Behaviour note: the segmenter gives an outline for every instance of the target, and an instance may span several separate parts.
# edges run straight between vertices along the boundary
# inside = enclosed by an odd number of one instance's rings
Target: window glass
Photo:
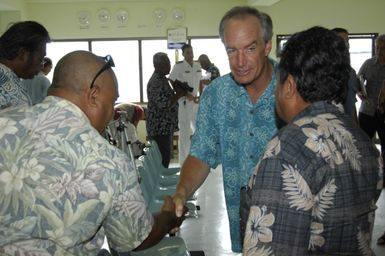
[[[349,44],[350,60],[352,68],[358,73],[359,70],[364,61],[370,58],[374,55],[373,49],[373,45],[375,38],[376,34],[349,34]],[[284,44],[290,37],[290,35],[277,35],[277,56],[279,56]],[[356,96],[357,100],[356,105],[357,113],[360,107],[361,103],[360,97]]]
[[[167,40],[142,40],[142,66],[143,88],[143,101],[146,102],[148,101],[147,96],[147,84],[152,75],[154,70],[153,61],[153,55],[158,52],[163,52],[167,54],[170,60],[171,67],[174,65],[176,56],[176,50],[171,50],[167,49]]]
[[[123,40],[119,41],[92,41],[92,52],[100,56],[111,55],[113,59],[115,64],[114,71],[117,77],[118,82],[119,86],[119,97],[117,102],[140,102],[140,91],[139,68],[139,49],[137,40]]]
[[[191,42],[194,52],[194,58],[196,61],[201,54],[206,54],[214,65],[218,67],[221,75],[224,75],[230,72],[228,61],[228,57],[224,46],[219,37],[218,38],[200,39],[192,39]],[[183,59],[183,55],[181,58]]]
[[[349,47],[352,69],[353,67],[357,73],[364,61],[372,57],[373,55],[372,51],[372,47],[373,39],[369,38],[351,38],[349,39],[349,43],[350,49]]]
[[[48,43],[46,49],[46,56],[50,58],[52,60],[53,66],[52,70],[51,71],[47,76],[47,78],[52,82],[53,72],[57,62],[65,55],[70,52],[77,50],[88,50],[88,42],[84,41],[70,42],[53,42],[55,41]]]

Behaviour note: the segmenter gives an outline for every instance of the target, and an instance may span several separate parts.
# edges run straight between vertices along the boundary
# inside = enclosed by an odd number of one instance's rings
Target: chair
[[[149,209],[152,213],[159,212],[162,205],[163,205],[164,197],[168,195],[172,195],[175,191],[175,188],[167,188],[159,187],[158,183],[160,178],[152,174],[151,168],[148,157],[144,155],[144,156],[139,157],[138,161],[138,171],[141,178],[140,184],[143,194],[144,199],[147,203]]]
[[[171,172],[167,173],[166,170],[168,169],[164,167],[160,161],[159,163],[156,159],[154,151],[152,147],[145,147],[144,150],[145,157],[148,162],[152,175],[157,176],[157,177],[159,181],[159,186],[164,187],[173,187],[175,190],[177,184],[179,180],[179,169],[175,172]]]
[[[159,149],[155,141],[150,141],[147,146],[144,150],[145,155],[143,156],[144,164],[150,172],[153,179],[157,179],[156,184],[150,184],[159,188],[162,192],[156,191],[154,197],[158,200],[163,200],[165,193],[171,193],[168,195],[174,194],[176,187],[176,185],[179,180],[180,169],[179,167],[173,168],[165,168],[162,163],[161,156]],[[195,204],[196,198],[192,197],[187,200],[186,206],[188,207],[188,212],[185,217],[198,217],[198,210],[200,210],[200,206]],[[147,173],[144,175],[148,175]]]
[[[162,157],[158,146],[156,142],[157,141],[152,140],[147,143],[147,146],[150,150],[150,154],[152,154],[154,160],[157,166],[160,166],[161,171],[162,175],[169,175],[176,174],[180,172],[180,166],[178,167],[173,167],[165,168],[162,164]]]

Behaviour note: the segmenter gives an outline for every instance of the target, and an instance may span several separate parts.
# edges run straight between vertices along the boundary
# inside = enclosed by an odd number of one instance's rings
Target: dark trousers
[[[162,156],[162,163],[165,168],[168,168],[171,158],[172,143],[172,139],[173,135],[171,134],[169,135],[163,135],[151,136],[150,139],[155,141],[157,144],[159,148],[160,152]]]
[[[378,135],[380,140],[381,150],[381,154],[384,162],[385,158],[385,115],[380,113],[377,111],[375,115],[371,116],[364,114],[360,112],[358,117],[360,126],[369,137],[369,138],[373,139],[376,131]]]

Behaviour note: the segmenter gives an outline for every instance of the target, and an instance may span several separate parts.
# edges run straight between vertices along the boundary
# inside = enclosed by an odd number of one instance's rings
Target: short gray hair
[[[168,58],[167,54],[162,52],[157,52],[159,53],[154,54],[153,59],[153,65],[155,66],[161,64],[165,58]]]
[[[247,6],[236,6],[231,9],[225,14],[221,20],[219,27],[219,31],[220,37],[223,43],[224,43],[224,28],[227,22],[233,18],[242,18],[246,16],[254,16],[258,18],[261,23],[262,26],[263,36],[265,43],[269,42],[272,38],[273,34],[273,26],[272,22],[271,17],[267,14],[258,10],[255,8]]]

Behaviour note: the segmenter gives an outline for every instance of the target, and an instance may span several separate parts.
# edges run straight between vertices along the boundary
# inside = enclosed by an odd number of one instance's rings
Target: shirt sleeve
[[[104,224],[105,233],[108,240],[109,246],[118,252],[127,252],[139,246],[147,237],[152,230],[153,222],[154,221],[152,215],[148,210],[141,191],[136,172],[133,170],[133,166],[128,163],[128,158],[119,159],[119,158],[113,160],[120,162],[122,176],[119,178],[115,178],[114,182],[110,184],[109,192],[113,193],[111,201],[111,208]],[[105,193],[104,198],[108,198],[109,195]]]
[[[367,67],[369,64],[369,59],[365,61],[360,68],[357,75],[358,75],[358,77],[362,76],[365,80],[366,79],[365,75],[366,76]]]
[[[196,120],[196,124],[197,128],[192,138],[192,143],[190,149],[190,155],[192,155],[206,163],[212,168],[216,168],[217,165],[220,164],[220,160],[219,153],[220,155],[219,142],[219,127],[216,123],[218,113],[216,109],[217,105],[216,103],[215,90],[213,90],[213,87],[208,87],[205,91],[200,100],[199,108]]]

